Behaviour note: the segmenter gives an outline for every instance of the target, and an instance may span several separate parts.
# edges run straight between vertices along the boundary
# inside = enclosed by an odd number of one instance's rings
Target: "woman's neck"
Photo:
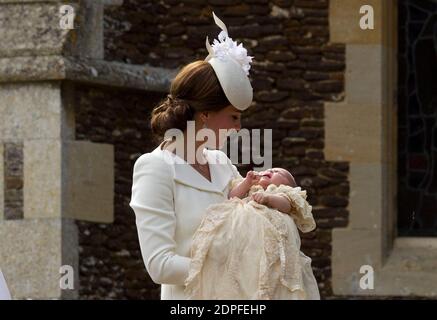
[[[191,164],[205,164],[199,162],[196,155],[200,153],[200,154],[203,158],[204,141],[196,141],[194,145],[194,151],[192,145],[188,147],[188,143],[184,137],[183,152],[183,159]],[[162,146],[162,149],[165,149],[174,153],[181,157],[181,152],[179,151],[175,141],[172,141],[166,140]],[[190,154],[189,156],[188,152],[194,152],[194,154]],[[206,161],[206,159],[203,160]]]

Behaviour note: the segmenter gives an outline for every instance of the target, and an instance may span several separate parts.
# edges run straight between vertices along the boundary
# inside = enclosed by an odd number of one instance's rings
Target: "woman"
[[[212,46],[207,41],[208,57],[203,61],[197,61],[189,64],[180,71],[171,84],[170,94],[152,113],[151,124],[152,132],[161,137],[170,129],[178,129],[182,131],[185,153],[176,155],[171,151],[175,146],[175,142],[168,139],[161,142],[153,152],[142,155],[134,165],[131,205],[136,215],[136,222],[142,255],[147,270],[152,280],[161,285],[161,299],[185,299],[184,284],[190,265],[190,250],[192,237],[201,222],[206,209],[210,205],[222,202],[227,199],[231,180],[242,177],[224,153],[218,150],[209,150],[204,148],[204,141],[192,141],[193,137],[188,134],[187,121],[193,121],[196,133],[203,128],[211,129],[217,139],[211,143],[218,149],[222,148],[219,129],[232,130],[240,130],[240,114],[251,105],[253,92],[248,77],[251,58],[247,56],[247,51],[228,37],[226,26],[214,15],[215,22],[223,30]],[[187,147],[192,143],[202,157],[194,157],[194,162],[189,164]]]

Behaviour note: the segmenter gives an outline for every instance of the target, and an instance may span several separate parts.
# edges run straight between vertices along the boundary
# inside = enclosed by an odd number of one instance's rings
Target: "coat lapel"
[[[228,163],[227,156],[223,153],[219,151],[215,150],[206,150],[206,156],[210,164],[210,168],[212,179],[213,185],[220,191],[218,192],[223,192],[226,187],[229,183],[232,178],[232,171]]]
[[[231,179],[232,179],[232,172],[228,164],[223,159],[224,154],[220,156],[220,152],[215,150],[205,150],[204,154],[209,164],[211,176],[211,182],[204,177],[195,169],[184,160],[170,151],[162,150],[158,147],[156,151],[162,152],[167,161],[172,162],[174,169],[174,178],[175,182],[179,183],[202,190],[212,192],[222,193]]]

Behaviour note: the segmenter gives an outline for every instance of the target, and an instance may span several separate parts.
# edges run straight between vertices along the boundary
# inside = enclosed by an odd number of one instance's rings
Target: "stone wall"
[[[23,219],[23,147],[22,143],[13,143],[5,143],[3,148],[4,156],[3,154],[4,164],[4,219]]]
[[[329,45],[328,0],[282,0],[270,1],[258,0],[236,1],[221,0],[199,1],[153,1],[125,0],[122,7],[105,9],[105,59],[136,64],[148,63],[153,66],[175,68],[194,60],[206,58],[205,37],[215,38],[220,30],[214,26],[211,14],[212,9],[227,25],[230,36],[242,42],[254,58],[251,74],[255,95],[254,106],[243,115],[243,127],[273,129],[274,166],[283,166],[291,171],[300,185],[307,190],[318,226],[317,230],[302,237],[302,250],[313,259],[313,267],[323,298],[332,298],[331,277],[331,229],[347,225],[349,184],[347,178],[349,168],[347,163],[332,163],[324,160],[324,102],[343,100],[345,59],[344,45]],[[115,221],[113,225],[97,225],[78,222],[80,233],[80,298],[159,298],[159,286],[153,283],[147,275],[140,255],[133,214],[129,206],[132,168],[135,160],[141,154],[150,151],[156,144],[151,141],[147,118],[159,95],[78,86],[76,95],[79,102],[76,118],[77,126],[77,139],[85,139],[97,142],[113,143],[115,147],[115,193]]]
[[[84,222],[77,222],[79,233],[80,289],[80,299],[159,299],[159,286],[150,281],[144,267],[140,252],[135,222],[135,216],[129,205],[131,193],[132,171],[134,163],[140,154],[150,151],[154,145],[150,135],[148,116],[153,106],[159,99],[158,94],[135,91],[118,91],[107,88],[76,85],[74,89],[76,102],[76,139],[102,143],[108,143],[114,145],[115,163],[114,174],[115,178],[114,213],[114,224],[99,224]]]

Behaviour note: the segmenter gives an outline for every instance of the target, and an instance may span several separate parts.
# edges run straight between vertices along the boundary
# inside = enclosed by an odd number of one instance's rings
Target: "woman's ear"
[[[208,120],[209,114],[208,112],[203,112],[200,114],[200,118],[203,123],[204,123]]]

